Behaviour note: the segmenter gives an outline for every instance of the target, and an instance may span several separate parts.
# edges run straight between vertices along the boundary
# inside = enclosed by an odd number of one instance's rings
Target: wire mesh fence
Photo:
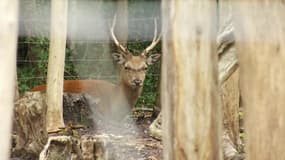
[[[64,79],[68,80],[73,79],[96,79],[105,80],[114,83],[118,83],[119,80],[118,67],[113,61],[110,55],[117,50],[111,42],[101,42],[97,43],[93,41],[76,41],[73,43],[72,41],[67,44],[66,53]],[[47,39],[41,40],[41,38],[32,38],[27,37],[19,39],[18,48],[17,67],[19,86],[21,93],[28,91],[35,86],[46,83],[49,48],[49,40]],[[158,89],[160,72],[160,64],[156,64],[149,68],[145,83],[143,94],[137,105],[146,107],[155,105],[158,93]],[[140,53],[151,41],[134,41],[132,42],[128,42],[127,47],[135,54]],[[159,44],[152,53],[161,53],[161,47]]]
[[[69,0],[67,35],[67,40],[64,79],[99,79],[109,81],[113,83],[118,83],[119,79],[118,67],[112,59],[111,53],[116,52],[115,46],[111,43],[109,33],[109,27],[113,17],[117,12],[115,1],[78,0]],[[19,88],[21,93],[28,91],[34,86],[46,83],[49,46],[50,16],[50,0],[36,0],[34,1],[24,0],[20,2],[20,17],[19,30],[20,36],[18,42],[17,69],[18,74]],[[127,46],[132,53],[139,54],[144,48],[150,44],[153,36],[154,26],[154,18],[158,19],[158,24],[160,24],[160,2],[155,0],[151,1],[137,1],[135,2],[130,0],[128,6],[128,21],[126,26],[128,34],[128,41]],[[154,103],[157,95],[159,80],[160,64],[155,64],[149,68],[145,83],[142,99],[139,103]],[[161,53],[161,48],[159,44],[150,54],[155,53]]]
[[[67,48],[66,55],[65,64],[66,70],[65,79],[109,79],[113,80],[118,78],[118,66],[114,65],[111,55],[115,50],[110,43],[111,42],[106,43],[100,42],[102,43],[81,43],[76,47],[77,43],[73,44],[73,48]],[[17,60],[18,70],[21,71],[21,69],[30,69],[35,72],[33,75],[25,76],[19,76],[18,79],[21,80],[31,80],[35,79],[46,80],[46,76],[48,59],[48,49],[49,41],[45,39],[46,43],[38,42],[38,38],[35,38],[35,42],[28,42],[25,40],[19,41],[18,46],[18,55]],[[128,42],[128,46],[131,46],[130,50],[135,51],[135,54],[139,53],[150,41],[139,41],[137,42]],[[159,69],[149,73],[148,75],[152,77],[159,77]],[[153,52],[159,52],[160,48]],[[83,42],[89,42],[88,40]]]

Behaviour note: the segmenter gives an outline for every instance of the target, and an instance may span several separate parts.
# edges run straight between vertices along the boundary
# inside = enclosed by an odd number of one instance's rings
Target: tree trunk
[[[109,139],[107,140],[106,135],[101,136],[97,135],[98,136],[83,136],[79,139],[71,136],[56,136],[50,137],[42,152],[40,153],[39,160],[50,160],[59,159],[80,160],[107,160],[116,159],[113,155],[115,154],[114,153],[107,151],[111,146],[113,142],[113,141]],[[107,148],[106,144],[106,140],[107,141],[109,146]]]
[[[217,66],[218,57],[215,51],[216,44],[212,42],[216,32],[216,1],[202,1],[190,0],[176,1],[163,1],[164,39],[162,71],[162,79],[161,90],[164,134],[163,138],[164,146],[164,159],[194,160],[217,159],[221,158],[220,142],[221,128],[221,110],[218,95],[218,64]]]
[[[0,94],[1,92],[0,101],[0,114],[1,112],[0,121],[0,135],[1,149],[0,151],[1,159],[5,160],[9,158],[10,141],[11,137],[12,125],[12,114],[14,103],[15,86],[16,56],[17,41],[18,19],[18,0],[2,0],[0,3],[0,27],[1,25],[0,34],[0,65],[1,63],[0,72],[0,77],[1,81],[0,86]]]
[[[62,98],[63,92],[64,67],[65,57],[66,40],[67,20],[67,12],[68,0],[53,0],[51,5],[51,23],[50,50],[48,67],[47,84],[47,130],[50,131],[57,131],[60,127],[64,127],[63,116]]]
[[[285,159],[284,145],[285,141],[285,103],[284,99],[285,95],[284,85],[285,79],[285,74],[284,70],[285,66],[285,36],[285,23],[284,19],[285,11],[285,5],[283,0],[278,0],[272,1],[266,0],[262,1],[258,0],[252,0],[234,4],[234,18],[236,31],[237,41],[236,45],[239,53],[240,67],[240,76],[241,94],[245,111],[246,153],[246,159],[253,160]]]
[[[217,41],[219,60],[218,67],[219,65],[219,82],[221,85],[221,95],[223,107],[223,112],[224,114],[223,119],[225,132],[224,130],[223,135],[223,150],[225,159],[230,159],[234,157],[242,157],[238,152],[240,140],[239,139],[239,121],[238,117],[239,107],[239,84],[238,86],[239,74],[237,69],[238,67],[238,62],[236,50],[234,46],[235,39],[234,34],[234,29],[232,23],[232,18],[229,3],[220,3],[220,22],[219,33],[217,37]],[[160,139],[162,138],[161,121],[162,117],[161,112],[156,120],[151,124],[150,129],[150,134],[154,137]]]
[[[16,134],[15,144],[16,144],[13,150],[13,156],[17,156],[26,159],[33,159],[37,158],[47,140],[46,123],[46,112],[47,108],[45,99],[45,95],[38,92],[27,92],[15,103],[14,114],[15,115],[14,122],[14,130]]]

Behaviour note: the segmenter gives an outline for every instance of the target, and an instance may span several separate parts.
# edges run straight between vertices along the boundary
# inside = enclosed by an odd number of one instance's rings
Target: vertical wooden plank
[[[207,159],[216,160],[221,158],[220,144],[221,128],[221,110],[219,101],[217,63],[218,57],[215,50],[215,40],[217,15],[216,10],[216,1],[206,0],[202,1],[192,0],[165,0],[162,5],[163,13],[163,30],[164,34],[163,43],[163,50],[161,96],[163,115],[163,124],[164,159],[167,160],[203,160]]]
[[[12,123],[14,100],[15,89],[16,61],[17,35],[18,27],[18,0],[0,0],[0,27],[1,25],[0,34],[0,80],[1,78],[0,86],[0,114],[1,112],[0,121],[0,138],[1,146],[0,155],[3,160],[9,159],[10,155],[9,153],[12,128]]]
[[[240,102],[239,77],[239,70],[235,70],[233,74],[221,85],[221,97],[222,101],[223,121],[223,125],[224,129],[223,134],[223,153],[225,159],[231,159],[238,154],[238,150],[240,142],[239,133],[239,107]],[[218,6],[219,10],[219,32],[218,39],[222,42],[218,49],[219,51],[219,61],[222,61],[223,59],[227,59],[226,54],[230,54],[234,53],[237,54],[236,49],[234,43],[235,37],[233,36],[234,32],[232,14],[232,0],[219,0]],[[222,53],[220,49],[223,48]]]
[[[223,120],[223,151],[224,159],[231,159],[236,156],[238,156],[238,149],[240,144],[239,131],[239,100],[240,96],[239,89],[239,70],[236,70],[231,76],[225,83],[221,84],[221,98],[222,102]]]
[[[277,160],[285,159],[284,145],[285,143],[285,92],[284,88],[285,76],[284,70],[285,66],[285,23],[284,19],[285,11],[285,5],[283,0],[277,0],[273,1],[265,0],[252,0],[250,1],[237,1],[234,5],[234,17],[237,40],[237,46],[240,56],[241,93],[245,110],[246,152],[246,159],[253,160]]]
[[[58,130],[58,128],[64,126],[63,117],[63,109],[62,105],[63,101],[62,97],[63,93],[63,89],[64,67],[65,53],[66,43],[67,21],[67,16],[68,0],[52,0],[51,9],[51,26],[50,45],[50,49],[48,66],[47,85],[47,106],[48,104],[47,113],[47,131],[53,131]]]

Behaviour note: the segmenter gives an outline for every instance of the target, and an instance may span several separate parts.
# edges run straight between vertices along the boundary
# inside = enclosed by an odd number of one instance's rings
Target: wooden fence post
[[[1,78],[0,87],[0,114],[1,112],[0,121],[0,138],[1,146],[0,155],[2,160],[8,160],[10,156],[9,152],[11,141],[12,123],[14,100],[15,89],[16,61],[17,35],[18,27],[18,0],[0,0],[0,27],[1,25],[0,34],[0,80]]]
[[[50,49],[48,66],[47,85],[47,131],[57,131],[60,127],[64,127],[63,114],[63,105],[62,107],[63,99],[62,100],[63,92],[63,88],[64,70],[65,54],[66,42],[67,20],[67,16],[68,0],[52,0],[51,9],[51,24],[50,45]]]
[[[220,141],[221,133],[221,110],[219,98],[218,71],[215,36],[216,38],[217,24],[216,1],[212,0],[199,1],[195,0],[165,0],[162,5],[163,15],[163,34],[164,32],[163,45],[162,74],[161,91],[161,96],[163,119],[163,123],[164,160],[216,160],[221,159]]]
[[[285,11],[285,5],[283,0],[268,1],[253,0],[249,1],[238,1],[233,5],[234,9],[234,19],[236,31],[237,47],[239,55],[240,65],[241,94],[245,110],[246,159],[253,160],[277,160],[285,159],[284,145],[285,143],[285,92],[284,88],[285,76],[284,67],[285,69],[285,23],[284,19]]]
[[[223,122],[223,151],[224,159],[233,159],[233,157],[238,156],[238,151],[241,147],[240,133],[239,121],[240,101],[239,75],[238,63],[236,63],[236,67],[234,71],[230,75],[228,79],[224,80],[224,83],[221,83],[221,98],[222,102]],[[235,45],[235,39],[234,34],[235,30],[233,26],[232,11],[232,5],[233,1],[229,0],[219,0],[218,4],[219,8],[219,32],[217,39],[218,43],[218,47],[219,61],[225,59],[233,61],[229,55],[234,55],[235,61],[237,62],[237,55]],[[225,63],[226,67],[230,66],[229,63]]]

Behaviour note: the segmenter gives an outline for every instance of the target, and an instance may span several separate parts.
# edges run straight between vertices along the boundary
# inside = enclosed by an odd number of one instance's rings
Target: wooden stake
[[[47,85],[47,106],[48,104],[47,113],[47,131],[57,131],[60,127],[64,127],[63,114],[63,109],[62,105],[63,101],[62,99],[63,93],[64,66],[65,55],[66,41],[67,19],[67,14],[68,0],[52,0],[51,19],[51,25],[50,46],[50,50],[48,66]]]

